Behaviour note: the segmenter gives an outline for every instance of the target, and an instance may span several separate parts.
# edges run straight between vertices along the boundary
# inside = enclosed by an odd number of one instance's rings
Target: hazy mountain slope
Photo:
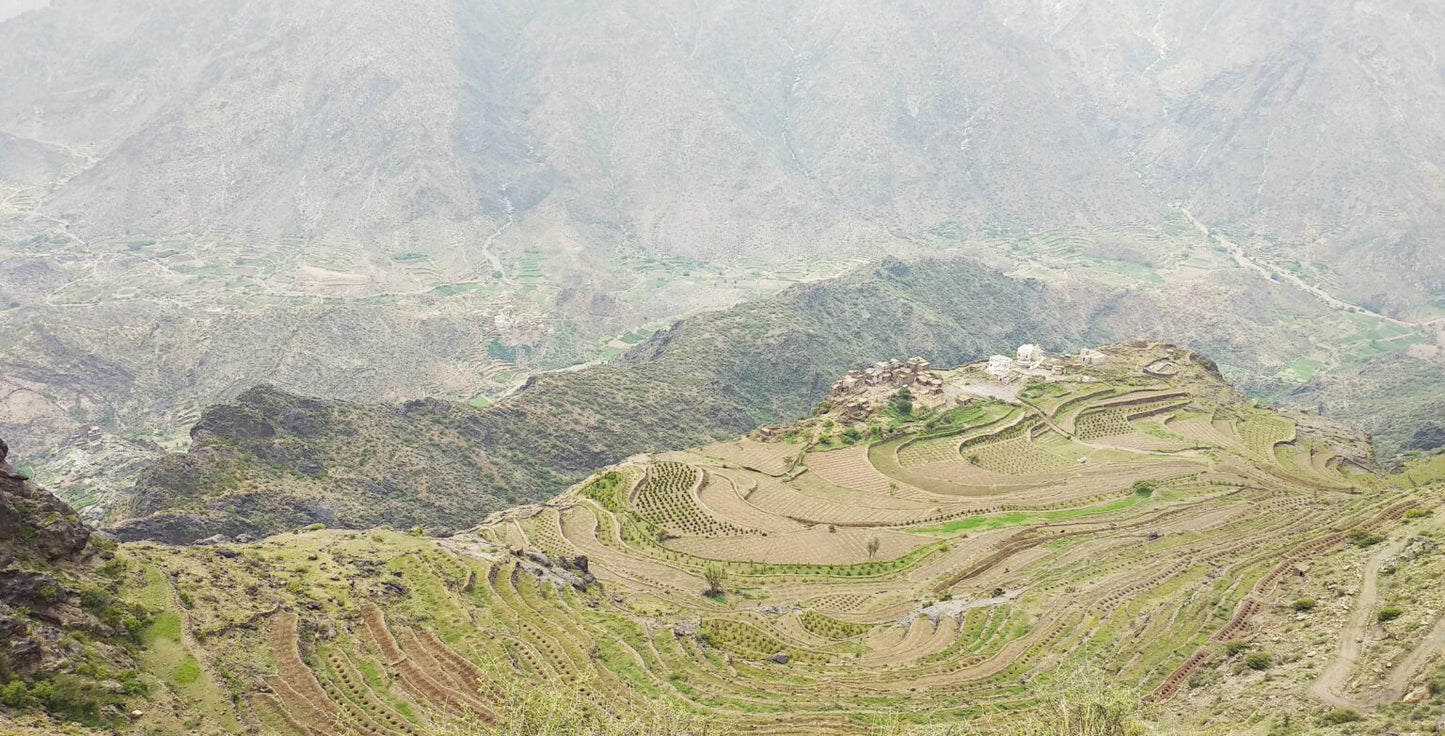
[[[265,388],[244,393],[235,403],[209,408],[196,426],[190,451],[165,457],[142,474],[118,532],[124,538],[151,537],[188,541],[216,534],[264,534],[316,520],[335,525],[462,526],[513,503],[546,498],[598,466],[640,452],[682,447],[745,432],[758,425],[803,414],[835,378],[850,367],[884,357],[920,353],[950,363],[1008,349],[1025,340],[1056,347],[1071,344],[1084,327],[1088,304],[1070,304],[1038,285],[1013,281],[968,261],[932,262],[921,268],[894,261],[838,280],[801,286],[734,309],[686,320],[645,342],[614,363],[538,376],[519,392],[486,410],[436,400],[393,405],[331,402],[304,399]]]
[[[1079,112],[1091,104],[1078,88],[1042,86],[1050,71],[1040,46],[992,23],[982,3],[930,13],[878,3],[865,7],[760,3],[706,8],[627,1],[584,7],[564,3],[423,5],[226,3],[110,6],[104,14],[67,3],[5,24],[0,78],[43,67],[46,77],[20,87],[0,109],[0,129],[43,140],[55,139],[96,152],[97,165],[67,183],[46,208],[89,234],[186,232],[221,223],[267,233],[343,233],[387,249],[396,240],[418,242],[438,256],[476,241],[490,223],[518,220],[513,240],[546,235],[593,252],[634,240],[647,251],[706,257],[740,253],[771,258],[805,252],[820,238],[847,252],[947,218],[975,223],[1060,223],[1081,215],[1105,218],[1153,214],[1158,207]],[[108,69],[66,55],[99,41]],[[449,267],[465,268],[462,256],[451,254]],[[91,88],[89,104],[71,90]],[[159,59],[143,49],[166,47]]]
[[[1387,459],[1400,451],[1431,451],[1445,446],[1445,398],[1440,390],[1445,384],[1445,360],[1436,350],[1428,354],[1388,354],[1372,359],[1351,372],[1311,382],[1295,390],[1282,400],[1318,410],[1322,414],[1347,418],[1371,433]]]
[[[1312,280],[1386,311],[1408,314],[1412,307],[1440,297],[1445,287],[1445,262],[1430,245],[1444,229],[1445,178],[1440,175],[1445,134],[1435,122],[1445,116],[1445,86],[1434,51],[1445,25],[1439,5],[1411,0],[1364,4],[1318,2],[1254,3],[1241,0],[1037,4],[1012,0],[994,1],[1009,27],[1058,49],[1077,73],[1074,79],[1102,102],[1120,139],[1118,146],[1151,189],[1167,201],[1185,203],[1200,219],[1244,235],[1254,253],[1307,272]]]
[[[225,223],[274,233],[332,230],[404,234],[412,220],[430,214],[430,227],[475,215],[464,177],[447,161],[458,81],[449,58],[456,50],[448,16],[435,4],[370,4],[365,12],[347,12],[351,4],[211,3],[114,3],[98,9],[91,3],[64,4],[11,21],[5,30],[31,38],[28,44],[12,43],[2,75],[8,79],[29,73],[33,81],[15,90],[5,127],[21,135],[60,140],[98,153],[97,164],[68,183],[54,202],[54,213],[77,219],[86,234],[159,233]]]
[[[524,242],[603,261],[621,248],[710,258],[740,254],[770,258],[814,252],[817,242],[853,254],[938,225],[1035,227],[1155,216],[1170,203],[1180,202],[1212,225],[1243,235],[1255,253],[1298,266],[1312,281],[1403,315],[1441,294],[1441,267],[1427,246],[1440,230],[1442,116],[1445,87],[1428,51],[1445,30],[1445,17],[1429,3],[1400,0],[1364,5],[1153,1],[1041,5],[1007,0],[956,3],[680,2],[382,4],[111,2],[64,2],[0,25],[0,77],[12,81],[0,106],[0,131],[86,151],[96,162],[43,204],[90,235],[197,231],[220,224],[269,233],[335,234],[364,239],[377,253],[415,242],[451,270],[476,271],[479,242],[505,223],[510,229],[493,245],[516,253]]]
[[[671,2],[383,4],[64,1],[0,24],[0,348],[5,348],[0,424],[52,484],[82,488],[85,478],[127,467],[180,433],[206,407],[263,380],[303,394],[362,401],[495,396],[526,373],[610,356],[623,346],[614,337],[840,269],[849,259],[956,249],[1032,275],[1045,259],[1066,290],[1137,285],[1102,316],[1109,336],[1168,339],[1215,353],[1244,385],[1280,397],[1318,371],[1350,373],[1372,352],[1435,340],[1428,324],[1396,326],[1419,334],[1400,339],[1341,324],[1349,307],[1320,308],[1309,295],[1240,271],[1232,253],[1199,247],[1195,230],[1159,218],[1176,202],[1250,257],[1369,307],[1425,323],[1440,296],[1441,81],[1432,40],[1445,34],[1438,9],[1406,0],[1363,5],[1152,2],[1058,3],[976,0],[961,3]],[[1079,242],[1096,269],[1081,275],[1070,244]]]

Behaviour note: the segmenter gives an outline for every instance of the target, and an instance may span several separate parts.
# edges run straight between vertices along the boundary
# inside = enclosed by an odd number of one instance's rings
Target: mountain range
[[[1358,5],[1147,2],[1036,4],[999,0],[956,3],[684,2],[357,4],[59,2],[0,21],[0,235],[0,426],[50,485],[101,497],[163,450],[181,450],[202,411],[265,381],[299,394],[350,401],[495,400],[533,373],[605,359],[683,316],[738,303],[888,256],[915,258],[946,250],[1072,289],[1155,289],[1215,332],[1261,300],[1286,301],[1313,339],[1291,336],[1292,357],[1251,336],[1191,343],[1199,326],[1171,321],[1175,334],[1135,331],[1214,352],[1248,388],[1274,401],[1302,387],[1334,407],[1358,405],[1363,361],[1391,352],[1402,373],[1437,372],[1442,268],[1434,243],[1440,228],[1442,75],[1431,46],[1445,22],[1432,4],[1399,0]],[[1398,446],[1413,429],[1386,430]]]

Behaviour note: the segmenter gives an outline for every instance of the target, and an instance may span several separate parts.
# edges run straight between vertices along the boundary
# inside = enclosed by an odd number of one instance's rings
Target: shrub
[[[81,607],[90,612],[97,615],[101,614],[111,603],[110,597],[103,591],[97,588],[87,587],[80,590],[80,599]]]
[[[1244,661],[1245,665],[1251,669],[1258,671],[1266,670],[1272,666],[1272,659],[1269,654],[1262,652],[1255,652],[1246,656]]]
[[[26,684],[22,681],[17,679],[10,682],[0,689],[0,703],[9,708],[20,709],[33,706],[35,701]]]
[[[1232,657],[1250,648],[1247,642],[1240,640],[1231,640],[1225,644],[1225,649],[1226,655]]]
[[[1404,613],[1401,608],[1393,606],[1386,606],[1377,613],[1377,618],[1379,622],[1384,623],[1398,618]]]
[[[1430,677],[1427,682],[1427,687],[1431,696],[1438,696],[1445,693],[1445,665],[1435,671]]]
[[[1321,719],[1325,725],[1336,725],[1355,722],[1362,720],[1362,715],[1353,709],[1345,708],[1340,708],[1328,712],[1323,715]]]
[[[1155,489],[1154,485],[1148,481],[1140,480],[1133,483],[1131,488],[1134,494],[1146,497],[1151,496]]]
[[[102,685],[97,681],[70,674],[61,674],[50,680],[38,682],[30,687],[30,693],[48,712],[75,720],[92,720],[99,716],[101,707],[115,700],[107,695]]]
[[[1313,610],[1316,606],[1316,602],[1313,598],[1304,597],[1296,600],[1291,604],[1291,608],[1297,612],[1308,612]]]
[[[911,391],[906,387],[901,389],[891,398],[890,403],[892,410],[901,418],[911,418],[913,411],[913,397]]]
[[[1360,529],[1356,529],[1349,534],[1349,538],[1350,542],[1358,547],[1364,548],[1377,544],[1383,540],[1383,537]]]

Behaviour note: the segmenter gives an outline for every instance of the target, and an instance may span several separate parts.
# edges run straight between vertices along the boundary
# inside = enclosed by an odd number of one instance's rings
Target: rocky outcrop
[[[1325,418],[1311,412],[1299,410],[1280,412],[1296,422],[1297,438],[1331,447],[1345,460],[1363,469],[1376,468],[1374,448],[1370,435],[1361,429]]]
[[[8,446],[0,439],[0,569],[18,559],[53,563],[62,561],[77,562],[87,555],[91,531],[83,525],[70,507],[48,492],[36,486],[7,462]]]
[[[17,675],[26,678],[62,670],[78,662],[79,643],[66,632],[79,627],[106,635],[105,625],[80,607],[80,595],[57,574],[64,568],[79,568],[94,552],[90,530],[79,521],[72,509],[51,494],[37,486],[7,462],[8,446],[0,439],[0,676]]]
[[[1437,421],[1431,421],[1418,428],[1408,441],[1401,446],[1402,451],[1417,451],[1428,452],[1445,446],[1445,424]]]

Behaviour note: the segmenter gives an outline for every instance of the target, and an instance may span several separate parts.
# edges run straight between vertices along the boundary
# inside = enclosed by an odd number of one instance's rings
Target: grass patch
[[[187,654],[182,662],[175,670],[172,674],[170,680],[171,684],[179,688],[197,681],[201,674],[201,669],[199,663],[194,656]]]
[[[183,623],[180,615],[174,612],[167,611],[156,616],[152,624],[146,631],[142,638],[144,646],[151,647],[162,641],[176,643],[181,641]]]
[[[907,530],[911,533],[935,536],[948,536],[964,532],[987,531],[1032,522],[1045,522],[1066,520],[1124,510],[1148,499],[1149,493],[1136,493],[1128,497],[1104,505],[1042,512],[1028,511],[1010,512],[962,519],[935,526]]]

